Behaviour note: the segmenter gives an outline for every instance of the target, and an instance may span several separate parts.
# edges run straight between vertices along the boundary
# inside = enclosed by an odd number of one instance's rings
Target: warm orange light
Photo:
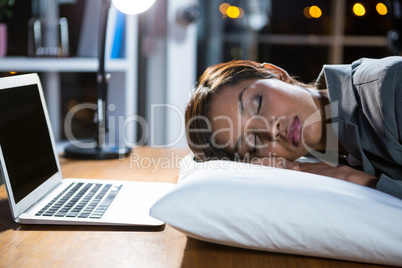
[[[322,13],[321,9],[317,6],[311,6],[309,9],[309,15],[313,18],[317,18],[321,17]]]
[[[366,11],[364,6],[360,3],[355,3],[353,7],[353,11],[356,16],[361,16],[365,15]]]
[[[309,8],[308,6],[304,8],[303,13],[305,17],[311,19],[312,18],[309,12],[310,6]]]
[[[233,18],[238,18],[240,14],[240,11],[238,7],[235,6],[231,6],[227,8],[226,12],[228,17]]]
[[[386,5],[382,3],[378,3],[376,6],[376,8],[377,12],[381,15],[386,15],[388,11],[387,12],[387,8]]]
[[[227,15],[227,10],[230,6],[230,4],[226,3],[222,3],[219,7],[220,12],[224,15]]]
[[[9,73],[13,75],[18,73],[15,71],[10,71]]]
[[[238,17],[238,18],[242,18],[244,15],[244,10],[241,8],[239,8],[240,13]]]

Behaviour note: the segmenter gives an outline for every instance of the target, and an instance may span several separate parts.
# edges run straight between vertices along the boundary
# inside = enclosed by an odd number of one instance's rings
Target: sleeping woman
[[[207,161],[213,159],[226,159],[279,167],[323,175],[374,188],[402,199],[402,57],[390,57],[381,59],[362,59],[346,65],[325,65],[314,84],[303,84],[292,77],[284,70],[272,64],[249,61],[233,61],[219,64],[209,67],[200,78],[186,109],[186,130],[188,143],[198,161]],[[306,155],[314,156],[318,161],[314,163],[300,161],[301,157]]]

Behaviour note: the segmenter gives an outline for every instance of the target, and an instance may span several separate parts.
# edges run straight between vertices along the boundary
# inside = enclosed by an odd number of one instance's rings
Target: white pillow
[[[201,240],[233,246],[269,251],[392,265],[402,265],[402,200],[370,188],[323,176],[294,171],[226,161],[212,161],[204,163],[194,163],[188,155],[181,163],[180,183],[169,193],[160,199],[151,209],[150,215],[163,221],[189,236]]]

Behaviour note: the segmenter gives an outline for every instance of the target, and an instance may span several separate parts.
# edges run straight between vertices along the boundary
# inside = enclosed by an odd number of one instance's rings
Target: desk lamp
[[[95,120],[97,125],[96,142],[96,146],[88,148],[83,148],[73,144],[66,147],[63,155],[68,158],[101,160],[102,159],[113,159],[128,156],[131,150],[132,149],[125,146],[121,148],[118,146],[111,146],[106,143],[107,123],[106,107],[107,101],[107,93],[108,81],[110,78],[110,74],[105,73],[105,51],[106,31],[109,11],[111,4],[111,0],[104,0],[101,13],[100,22],[98,50],[98,61],[99,63],[97,75],[97,89],[98,93],[97,108]],[[137,14],[147,10],[156,0],[113,0],[113,3],[117,9],[126,14]]]

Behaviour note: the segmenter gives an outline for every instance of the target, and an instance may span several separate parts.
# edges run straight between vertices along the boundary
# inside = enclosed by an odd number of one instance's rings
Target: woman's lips
[[[292,145],[296,146],[300,143],[302,130],[302,126],[300,121],[298,117],[295,117],[295,118],[290,126],[289,125],[287,136],[289,143],[294,144]]]

